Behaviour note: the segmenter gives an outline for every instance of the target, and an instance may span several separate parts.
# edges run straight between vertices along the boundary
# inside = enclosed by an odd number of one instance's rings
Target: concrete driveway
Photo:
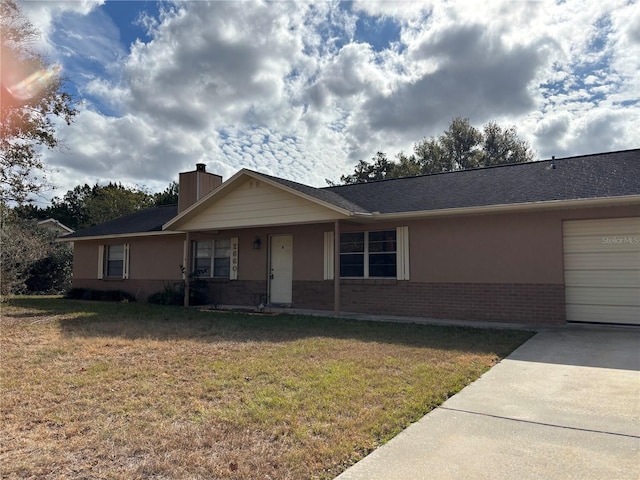
[[[479,379],[339,476],[338,480],[501,479],[640,479],[640,329],[619,327],[570,326],[541,331]]]

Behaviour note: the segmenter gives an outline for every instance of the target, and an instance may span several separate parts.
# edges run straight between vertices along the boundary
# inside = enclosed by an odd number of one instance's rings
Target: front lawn
[[[207,479],[331,479],[468,384],[531,336],[529,332],[393,324],[289,315],[265,316],[202,311],[177,307],[64,300],[56,298],[28,297],[1,304],[0,343],[0,470],[2,478]]]

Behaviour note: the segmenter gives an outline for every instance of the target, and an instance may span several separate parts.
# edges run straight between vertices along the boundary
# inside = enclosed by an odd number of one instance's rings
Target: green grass
[[[530,332],[393,324],[290,315],[260,316],[149,305],[89,302],[27,296],[2,305],[0,363],[2,437],[0,443],[0,470],[3,478],[228,478],[327,479],[333,477],[471,382],[531,336]]]

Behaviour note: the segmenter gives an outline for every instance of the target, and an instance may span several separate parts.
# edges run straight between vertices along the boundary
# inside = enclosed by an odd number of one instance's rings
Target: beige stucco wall
[[[128,243],[130,250],[129,256],[130,260],[129,275],[131,279],[172,280],[181,278],[180,264],[183,258],[183,246],[185,236],[178,234],[147,237],[137,237],[102,240],[76,241],[74,245],[73,279],[97,279],[98,267],[98,250],[100,245],[114,245]]]
[[[295,280],[308,281],[323,280],[323,232],[333,230],[333,223],[329,224],[319,224],[284,226],[265,228],[257,228],[237,230],[232,229],[221,231],[215,234],[202,232],[190,234],[193,240],[238,237],[239,241],[239,261],[238,280],[265,280],[267,276],[269,244],[269,237],[273,235],[293,235],[293,276]],[[261,241],[261,248],[257,250],[252,247],[257,236]]]
[[[423,219],[359,225],[343,223],[341,232],[391,229],[400,226],[409,226],[411,282],[442,283],[517,283],[564,284],[563,265],[562,220],[636,216],[640,214],[640,207],[630,207],[609,207],[580,209],[552,210],[524,213],[509,213],[441,218],[436,217]]]
[[[409,224],[411,280],[416,282],[461,283],[562,283],[562,236],[560,220],[545,213],[526,214],[493,215],[440,219]]]

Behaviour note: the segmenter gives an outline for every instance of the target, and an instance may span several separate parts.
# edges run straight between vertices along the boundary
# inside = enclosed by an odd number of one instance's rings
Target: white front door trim
[[[292,235],[273,235],[269,237],[269,269],[268,273],[269,301],[270,304],[286,305],[291,305],[292,301],[293,258],[293,239]]]

